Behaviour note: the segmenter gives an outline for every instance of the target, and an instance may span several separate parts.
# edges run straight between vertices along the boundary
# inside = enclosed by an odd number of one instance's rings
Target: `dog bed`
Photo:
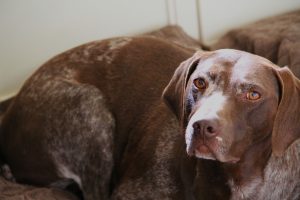
[[[211,47],[211,49],[231,48],[246,51],[265,57],[280,66],[288,66],[294,73],[300,79],[300,10],[292,12],[261,20],[255,23],[229,31],[229,32],[222,37],[216,44]]]

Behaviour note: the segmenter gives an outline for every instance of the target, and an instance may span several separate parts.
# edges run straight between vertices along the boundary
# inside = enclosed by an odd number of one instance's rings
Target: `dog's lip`
[[[203,143],[199,145],[198,145],[195,147],[191,147],[187,149],[187,152],[189,156],[195,156],[197,151],[198,153],[202,154],[207,155],[209,154],[213,156],[215,160],[216,158],[213,152],[209,147],[209,146]]]
[[[238,163],[240,160],[240,159],[235,157],[229,156],[230,157],[222,158],[221,159],[217,157],[217,160],[223,163],[227,163],[234,164]]]
[[[231,156],[220,156],[215,152],[214,151],[210,146],[204,143],[201,143],[203,144],[197,146],[194,150],[195,151],[202,154],[212,154],[214,158],[220,162],[224,163],[237,164],[235,163],[239,162],[240,158],[235,157]],[[193,153],[189,153],[190,157],[191,156],[195,155],[194,151]]]
[[[206,145],[199,145],[196,149],[199,151],[197,152],[206,153],[212,153],[212,152],[208,146]]]
[[[238,162],[239,162],[240,158],[239,158],[232,156],[229,155],[225,156],[219,156],[219,154],[215,153],[213,149],[212,149],[207,145],[206,145],[207,147],[214,156],[216,159],[217,160],[223,163],[229,163],[234,164]]]

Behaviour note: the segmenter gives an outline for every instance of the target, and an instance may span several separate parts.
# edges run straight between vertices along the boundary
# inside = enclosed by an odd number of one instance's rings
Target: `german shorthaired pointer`
[[[179,66],[172,79],[172,75],[180,62],[192,56],[192,50],[157,39],[149,37],[138,37],[134,38],[117,38],[83,45],[56,56],[41,67],[29,78],[4,115],[0,131],[0,143],[1,159],[9,165],[17,182],[45,186],[64,187],[74,181],[82,191],[85,200],[105,199],[176,199],[295,199],[299,197],[300,153],[299,132],[299,81],[286,69],[279,69],[268,61],[260,57],[234,50],[222,50],[204,53],[199,52]],[[170,78],[171,81],[163,93],[163,97],[171,109],[166,106],[160,97]],[[180,133],[185,129],[185,139]]]
[[[93,42],[74,48],[51,59],[37,70],[25,83],[19,93],[14,99],[3,118],[0,133],[0,143],[1,159],[8,163],[17,182],[41,186],[47,186],[64,187],[72,181],[76,182],[83,192],[84,199],[91,200],[114,198],[133,199],[147,196],[153,199],[158,199],[162,196],[176,196],[176,184],[175,176],[168,170],[175,167],[170,164],[174,141],[179,137],[176,120],[161,100],[161,94],[178,65],[193,54],[193,50],[168,42],[150,37],[125,37]],[[164,120],[160,117],[169,113],[169,117]],[[131,172],[136,175],[127,178]],[[140,149],[135,148],[138,142]],[[135,165],[136,170],[130,166]],[[159,109],[163,107],[165,111]]]

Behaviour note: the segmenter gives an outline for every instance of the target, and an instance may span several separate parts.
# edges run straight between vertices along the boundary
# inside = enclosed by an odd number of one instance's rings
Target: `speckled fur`
[[[112,114],[108,111],[105,99],[100,90],[93,86],[81,84],[74,80],[73,81],[74,73],[71,69],[66,68],[58,72],[60,75],[53,78],[53,74],[56,70],[49,71],[42,68],[36,73],[19,94],[17,102],[21,105],[19,112],[32,118],[37,119],[36,123],[41,123],[42,127],[36,127],[44,136],[40,143],[47,150],[48,154],[52,157],[54,166],[56,169],[58,177],[65,178],[72,178],[61,172],[62,165],[81,179],[81,183],[77,182],[78,185],[82,186],[83,192],[86,199],[106,199],[108,196],[108,188],[113,162],[112,158],[113,132],[115,124]],[[24,124],[25,122],[32,119],[22,119]],[[79,129],[81,134],[75,134]],[[90,178],[97,176],[97,179]],[[30,107],[24,106],[30,104]]]
[[[298,200],[300,197],[300,191],[299,193],[300,185],[300,170],[299,166],[300,160],[300,140],[296,140],[288,149],[282,157],[277,157],[272,155],[265,168],[263,177],[258,177],[251,182],[247,183],[247,184],[240,188],[235,190],[233,185],[233,195],[231,199],[235,200],[240,199],[259,199],[268,200],[279,199]]]
[[[142,124],[137,125],[137,131],[144,131],[143,138],[138,143],[136,147],[135,143],[129,144],[127,148],[127,154],[125,154],[124,159],[130,159],[133,153],[136,159],[150,150],[153,150],[150,160],[144,160],[134,159],[134,162],[144,162],[147,166],[151,166],[149,169],[144,171],[144,173],[139,176],[133,178],[132,176],[134,172],[132,169],[138,171],[140,166],[133,163],[124,164],[125,170],[124,177],[119,186],[114,192],[112,199],[122,199],[126,200],[135,199],[142,199],[146,197],[148,199],[176,199],[176,195],[179,191],[176,178],[172,171],[172,163],[175,162],[176,156],[174,150],[176,140],[180,139],[179,135],[173,132],[178,129],[177,122],[175,118],[166,119],[163,123],[160,123],[161,127],[155,127],[157,131],[153,132],[153,128],[150,124],[159,117],[165,118],[162,110],[168,112],[163,105],[159,105],[160,111],[155,108],[155,112],[149,112],[150,116],[146,116]],[[131,151],[137,151],[135,153]]]
[[[178,167],[176,151],[176,142],[180,137],[177,121],[160,99],[162,91],[180,62],[189,57],[192,53],[190,49],[186,49],[172,43],[149,37],[142,37],[130,38],[126,37],[93,42],[80,46],[65,52],[51,59],[38,69],[26,82],[3,118],[0,138],[1,156],[10,166],[18,182],[40,186],[64,186],[72,180],[76,182],[81,189],[85,200],[108,199],[112,193],[112,198],[119,199],[138,199],[147,196],[151,199],[172,199],[179,194],[180,188],[178,170],[175,174]],[[140,164],[144,165],[141,169]]]

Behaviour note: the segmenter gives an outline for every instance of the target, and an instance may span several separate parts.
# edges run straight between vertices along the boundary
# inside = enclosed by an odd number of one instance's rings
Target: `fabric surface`
[[[70,193],[56,189],[45,188],[41,188],[25,185],[14,183],[10,181],[5,180],[4,178],[0,177],[0,199],[3,200],[77,200],[79,199]]]
[[[299,79],[300,75],[300,10],[299,10],[269,18],[262,20],[244,27],[238,28],[230,31],[221,38],[216,44],[211,47],[212,50],[224,48],[230,48],[242,50],[259,55],[265,57],[280,66],[288,66],[294,73]]]

